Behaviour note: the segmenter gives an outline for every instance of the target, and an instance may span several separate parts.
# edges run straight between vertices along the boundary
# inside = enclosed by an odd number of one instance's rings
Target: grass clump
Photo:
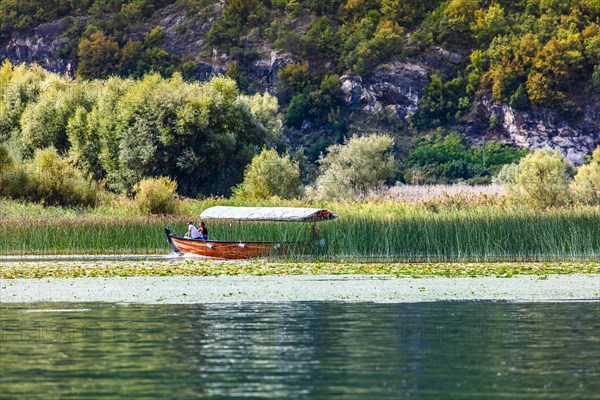
[[[177,183],[166,176],[157,178],[150,178],[144,179],[136,185],[134,203],[143,215],[169,215],[177,213],[179,205],[179,199],[176,193]]]

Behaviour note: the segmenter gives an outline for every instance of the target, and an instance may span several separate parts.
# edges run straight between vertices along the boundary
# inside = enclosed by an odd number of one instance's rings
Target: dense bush
[[[98,192],[98,184],[80,170],[76,168],[72,159],[60,157],[54,148],[50,147],[42,150],[36,150],[34,158],[30,161],[20,162],[10,155],[4,146],[0,146],[0,157],[3,161],[0,172],[0,196],[9,198],[40,202],[46,205],[54,205],[74,207],[79,206],[87,207],[96,205]]]
[[[244,175],[244,181],[234,189],[234,194],[236,198],[247,200],[257,200],[268,199],[275,196],[284,199],[291,199],[300,197],[303,193],[304,189],[300,179],[300,172],[299,163],[292,160],[290,155],[279,156],[275,150],[264,149],[261,153],[253,158],[252,162],[246,167]]]
[[[166,177],[161,177],[157,178],[147,178],[140,181],[134,189],[135,194],[134,203],[141,213],[148,215],[155,214],[167,215],[177,213],[179,204],[179,199],[176,193],[177,183]]]
[[[455,78],[445,83],[439,75],[432,75],[431,80],[425,90],[425,95],[420,101],[418,111],[412,116],[412,123],[419,128],[425,128],[438,127],[452,121],[470,106],[470,100],[467,96],[465,81],[461,78]]]
[[[518,160],[525,154],[527,150],[517,149],[509,145],[494,141],[487,142],[479,146],[470,146],[466,145],[463,137],[458,134],[451,134],[444,136],[434,134],[431,138],[422,140],[410,151],[405,164],[405,181],[412,183],[451,183],[464,180],[468,181],[483,178],[488,182],[504,165],[512,163]]]
[[[80,42],[78,50],[78,56],[79,62],[77,72],[78,76],[83,79],[98,78],[105,78],[117,72],[118,62],[120,57],[119,46],[117,42],[107,38],[103,32],[97,31],[91,35],[90,39],[84,37]]]
[[[242,180],[244,168],[265,144],[271,145],[277,142],[281,130],[276,99],[268,94],[249,96],[240,94],[234,81],[223,78],[216,78],[204,84],[185,82],[178,74],[167,80],[156,74],[147,75],[141,80],[111,78],[104,81],[74,82],[40,70],[36,67],[13,67],[5,63],[1,75],[7,95],[1,98],[0,123],[7,126],[6,141],[14,144],[27,159],[37,150],[53,145],[61,155],[70,155],[78,167],[93,175],[97,179],[106,179],[107,187],[117,192],[130,191],[137,182],[148,176],[168,176],[177,180],[180,192],[187,195],[206,194],[228,194],[231,188]],[[15,108],[22,113],[15,115]]]
[[[595,149],[595,150],[589,163],[580,167],[571,185],[571,189],[576,200],[585,204],[600,205],[600,147]]]
[[[353,137],[343,145],[332,145],[327,149],[328,153],[320,158],[320,174],[316,182],[316,187],[319,194],[323,198],[348,200],[355,195],[379,188],[393,180],[397,173],[397,164],[393,154],[394,140],[390,136],[384,135],[371,135],[373,136]]]
[[[546,208],[560,206],[568,202],[569,196],[568,186],[569,178],[568,173],[569,165],[562,155],[557,151],[553,152],[541,150],[537,150],[523,157],[519,164],[519,169],[515,177],[515,181],[518,188],[522,191],[525,201],[530,205],[537,208]]]

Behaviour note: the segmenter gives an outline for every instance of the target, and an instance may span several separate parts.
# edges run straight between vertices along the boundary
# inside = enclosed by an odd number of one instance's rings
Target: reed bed
[[[475,186],[462,183],[454,184],[416,185],[397,185],[378,190],[368,192],[364,197],[367,199],[380,199],[393,200],[397,202],[402,202],[410,204],[421,204],[422,202],[451,197],[456,197],[474,199],[481,197],[488,199],[500,200],[506,194],[506,190],[504,186],[500,184],[477,185]]]
[[[409,262],[471,262],[579,261],[600,259],[600,207],[586,207],[540,211],[516,208],[482,207],[434,210],[391,202],[380,204],[361,204],[339,205],[330,208],[339,215],[338,221],[318,223],[322,240],[309,240],[310,223],[237,223],[209,222],[210,238],[223,240],[288,242],[292,244],[287,258],[294,260]],[[100,215],[65,215],[45,218],[24,216],[0,218],[0,255],[107,254],[167,254],[171,251],[167,243],[163,228],[168,226],[174,233],[185,234],[187,217],[115,217]]]

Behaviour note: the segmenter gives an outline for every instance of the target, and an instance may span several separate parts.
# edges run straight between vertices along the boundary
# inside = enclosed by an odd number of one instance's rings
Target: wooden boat
[[[232,259],[240,259],[264,257],[272,255],[284,255],[288,247],[287,243],[261,242],[242,242],[193,239],[186,238],[171,234],[170,229],[165,229],[171,248],[177,253],[181,255],[186,253],[204,256],[213,258]]]
[[[294,244],[281,242],[231,241],[192,239],[172,234],[169,229],[164,229],[171,247],[175,252],[181,255],[186,253],[221,259],[242,259],[264,257],[275,255],[285,255]],[[217,206],[205,210],[199,217],[203,220],[248,221],[263,222],[270,221],[287,222],[315,222],[336,219],[335,215],[330,210],[307,208],[272,207],[239,207]]]

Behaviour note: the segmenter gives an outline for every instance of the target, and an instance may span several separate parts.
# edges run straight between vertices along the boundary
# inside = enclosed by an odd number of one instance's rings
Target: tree
[[[234,189],[234,197],[249,200],[257,200],[268,199],[276,196],[285,199],[291,199],[300,197],[303,193],[304,189],[300,179],[300,172],[299,163],[292,160],[289,154],[280,157],[274,149],[263,149],[261,153],[253,158],[251,163],[246,168],[244,174],[244,181]]]
[[[12,168],[14,164],[14,161],[12,157],[9,152],[8,148],[9,147],[2,143],[0,145],[0,175],[6,172]]]
[[[419,20],[422,18],[425,12],[430,10],[438,4],[438,0],[381,0],[381,10],[382,14],[391,20],[396,22],[403,26],[412,26]]]
[[[303,123],[308,117],[308,112],[310,105],[309,99],[307,95],[303,93],[299,93],[292,98],[288,107],[286,110],[285,119],[287,125],[294,128],[299,129],[302,127]]]
[[[580,167],[571,185],[571,189],[576,199],[581,203],[595,205],[600,205],[600,146],[594,150],[591,160],[589,163]]]
[[[526,91],[524,85],[521,84],[515,92],[511,97],[509,102],[509,106],[517,110],[524,111],[528,108],[529,104]]]
[[[567,173],[569,165],[559,151],[552,152],[547,150],[536,150],[523,158],[519,164],[519,170],[515,177],[516,186],[525,194],[525,200],[531,205],[538,208],[544,208],[560,206],[566,203],[568,199],[568,182],[569,178]]]
[[[100,179],[103,174],[99,159],[99,155],[101,148],[97,127],[91,126],[91,122],[96,120],[92,114],[91,116],[84,107],[78,106],[73,115],[69,120],[66,128],[69,141],[71,145],[70,153],[73,157],[79,167],[88,172],[93,174],[95,178]],[[92,113],[98,112],[93,110]]]
[[[118,44],[106,37],[102,31],[97,31],[92,34],[90,38],[83,38],[79,45],[78,52],[79,66],[78,64],[77,74],[81,79],[105,78],[117,72],[117,67],[119,63],[120,54]]]
[[[328,154],[319,158],[320,174],[316,182],[316,186],[320,195],[327,198],[347,199],[351,196],[381,187],[395,178],[398,170],[396,161],[393,154],[394,139],[386,135],[374,135],[361,137],[353,137],[343,145],[333,145],[328,148]]]
[[[425,89],[425,94],[421,100],[417,112],[413,115],[412,122],[417,128],[423,128],[438,127],[452,120],[456,117],[458,112],[462,110],[464,106],[460,99],[466,99],[465,105],[471,105],[466,92],[466,84],[463,78],[456,78],[444,83],[440,75],[435,74],[431,76],[431,81]]]
[[[479,0],[451,0],[444,9],[438,30],[439,30],[438,39],[439,42],[447,42],[457,44],[464,44],[472,40],[473,34],[473,28],[475,21],[475,13],[479,8]]]
[[[551,39],[536,56],[533,61],[533,66],[527,81],[527,91],[529,98],[533,103],[555,107],[564,108],[568,98],[567,93],[573,82],[580,73],[584,64],[583,49],[581,35],[565,32],[564,37]]]
[[[476,40],[481,45],[487,46],[496,36],[500,35],[506,31],[508,26],[505,16],[504,10],[498,3],[494,3],[487,9],[475,10],[475,20],[473,28]]]
[[[280,96],[286,101],[296,95],[303,92],[313,83],[310,74],[309,65],[306,63],[295,63],[289,64],[285,67],[277,74],[278,76],[277,88]]]

